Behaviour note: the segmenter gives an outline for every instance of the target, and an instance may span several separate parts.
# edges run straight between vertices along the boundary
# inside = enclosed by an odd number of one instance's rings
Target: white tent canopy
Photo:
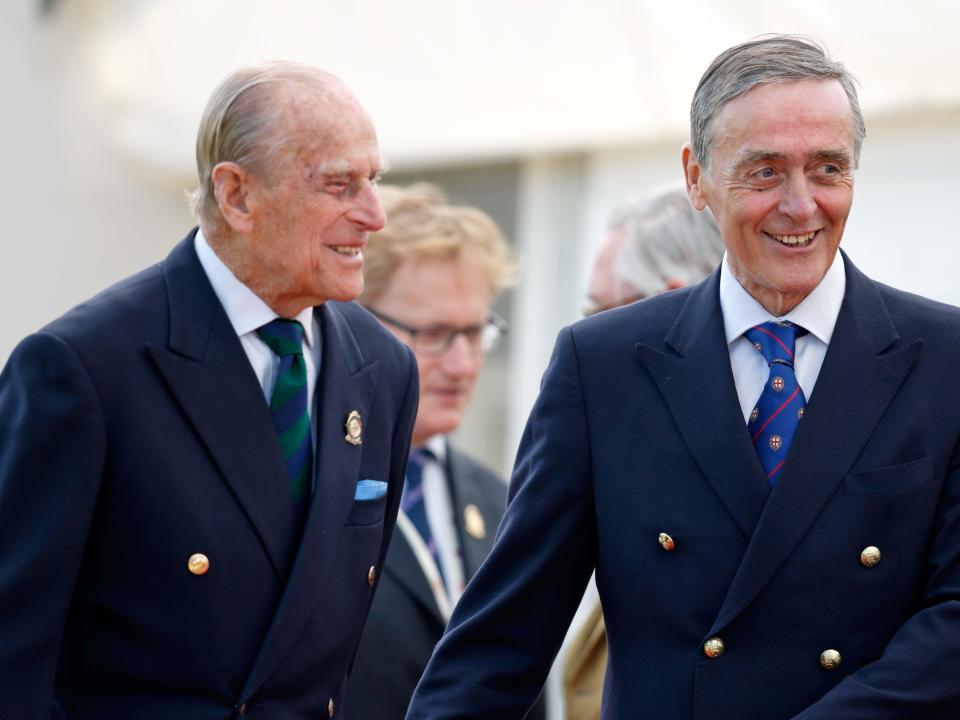
[[[218,79],[235,66],[274,56],[302,60],[330,69],[347,80],[374,116],[386,154],[396,164],[444,163],[492,157],[585,149],[684,136],[690,95],[710,59],[726,47],[765,32],[792,32],[814,36],[854,70],[861,82],[863,106],[867,116],[920,107],[956,107],[960,102],[960,5],[944,0],[920,0],[899,4],[862,0],[784,0],[780,2],[685,0],[593,0],[588,3],[551,0],[420,0],[416,2],[287,0],[271,3],[245,0],[88,0],[87,47],[92,84],[109,119],[109,133],[140,160],[181,173],[192,169],[190,150],[202,104]]]

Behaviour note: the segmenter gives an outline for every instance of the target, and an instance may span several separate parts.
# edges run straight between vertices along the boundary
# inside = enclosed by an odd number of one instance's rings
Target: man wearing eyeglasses
[[[386,228],[370,236],[365,255],[365,289],[359,301],[414,352],[420,371],[420,403],[412,438],[412,448],[398,522],[357,657],[344,708],[349,720],[402,720],[416,685],[463,589],[488,553],[507,501],[505,481],[451,444],[446,436],[458,428],[468,407],[486,354],[494,350],[507,325],[490,310],[495,296],[512,282],[516,263],[494,220],[478,209],[450,205],[437,187],[421,184],[405,188],[381,186],[380,198],[389,219]],[[529,717],[543,718],[542,707]]]

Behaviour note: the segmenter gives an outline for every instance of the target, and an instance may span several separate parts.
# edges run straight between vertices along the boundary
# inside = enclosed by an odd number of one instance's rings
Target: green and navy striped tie
[[[286,464],[293,500],[296,505],[307,495],[311,484],[312,450],[308,410],[307,377],[302,345],[304,329],[298,321],[279,318],[259,328],[256,333],[280,359],[276,379],[270,402],[270,409]]]

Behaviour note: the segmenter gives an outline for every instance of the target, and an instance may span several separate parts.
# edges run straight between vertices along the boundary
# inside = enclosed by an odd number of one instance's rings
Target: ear
[[[685,143],[682,149],[682,163],[688,197],[693,207],[701,212],[707,205],[703,184],[705,179],[705,172],[694,154],[690,143]]]
[[[214,196],[224,219],[235,232],[242,234],[250,234],[253,227],[252,217],[247,200],[247,196],[251,188],[251,176],[243,167],[234,162],[226,161],[216,164],[211,173],[211,179],[214,190]]]

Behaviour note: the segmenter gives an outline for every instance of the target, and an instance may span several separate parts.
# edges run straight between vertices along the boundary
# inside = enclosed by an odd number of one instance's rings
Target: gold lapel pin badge
[[[468,534],[472,537],[479,540],[485,538],[487,534],[484,518],[477,506],[473,504],[468,504],[464,510],[464,516],[465,528]]]
[[[347,442],[355,446],[362,445],[362,421],[360,413],[354,409],[348,415],[345,424],[346,434],[344,438]]]

